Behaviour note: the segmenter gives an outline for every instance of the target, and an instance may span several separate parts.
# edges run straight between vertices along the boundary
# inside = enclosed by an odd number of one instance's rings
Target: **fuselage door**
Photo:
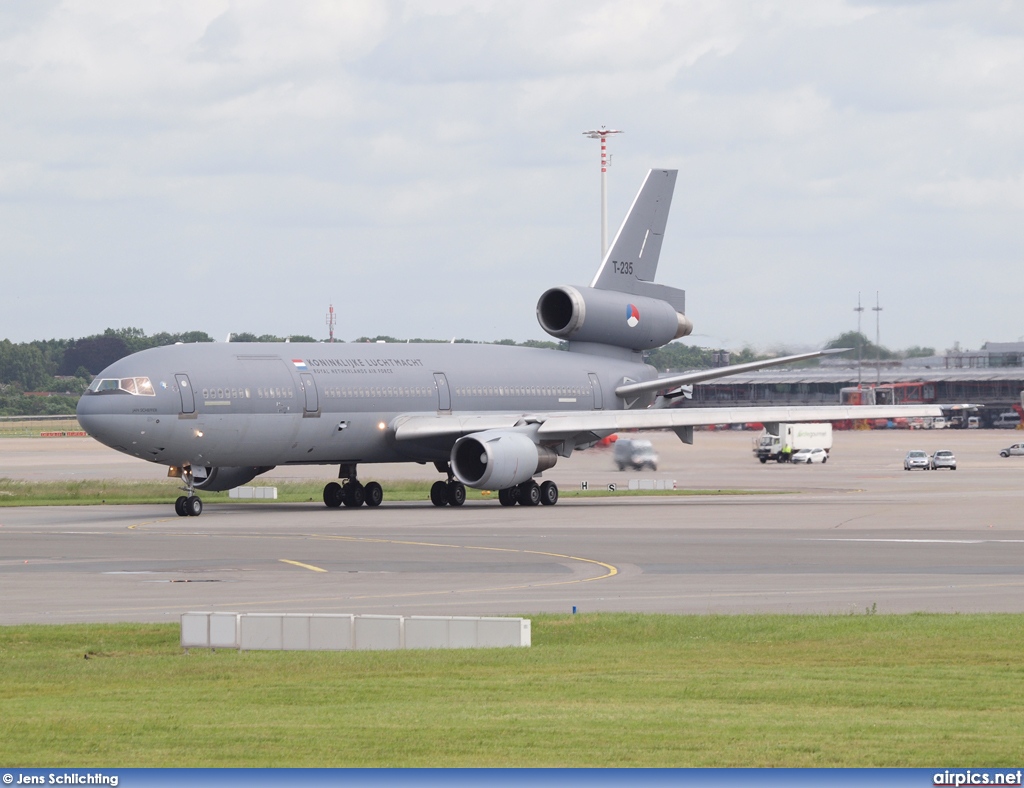
[[[187,374],[180,373],[175,375],[176,380],[180,396],[182,413],[190,414],[195,412],[195,400],[192,388]]]
[[[318,414],[319,408],[318,399],[318,395],[314,379],[312,375],[308,373],[301,373],[302,387],[304,391],[305,399],[305,414],[309,415]]]
[[[444,373],[434,373],[435,384],[438,392],[438,411],[451,412],[451,400],[450,391],[446,377]]]
[[[603,409],[603,396],[601,386],[598,377],[595,373],[588,373],[592,389],[594,401],[594,409]]]

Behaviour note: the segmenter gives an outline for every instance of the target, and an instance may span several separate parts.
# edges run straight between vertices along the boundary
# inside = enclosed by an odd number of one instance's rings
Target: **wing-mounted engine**
[[[273,469],[274,466],[212,467],[193,466],[192,470],[195,488],[213,492],[225,491],[246,484],[257,476]]]
[[[465,485],[478,489],[501,490],[515,486],[530,479],[537,473],[554,466],[558,456],[553,450],[539,445],[527,433],[505,430],[488,430],[461,437],[454,445],[450,456],[451,468],[456,478]]]
[[[572,342],[594,343],[638,351],[653,349],[690,334],[693,328],[691,321],[667,301],[636,294],[586,287],[563,286],[550,289],[543,294],[537,304],[537,315],[541,327],[552,336]]]

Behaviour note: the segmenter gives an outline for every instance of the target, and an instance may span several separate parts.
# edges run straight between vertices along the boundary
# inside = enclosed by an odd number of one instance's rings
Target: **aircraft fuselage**
[[[227,343],[177,345],[152,349],[124,358],[103,371],[78,406],[79,420],[85,430],[105,444],[130,455],[169,466],[259,466],[447,460],[452,440],[396,441],[393,420],[402,415],[469,416],[496,412],[521,413],[622,409],[623,403],[613,390],[625,380],[651,380],[658,373],[649,365],[587,354],[506,346],[459,344],[257,344]],[[650,397],[630,405],[646,408]],[[111,380],[131,382],[113,387]]]

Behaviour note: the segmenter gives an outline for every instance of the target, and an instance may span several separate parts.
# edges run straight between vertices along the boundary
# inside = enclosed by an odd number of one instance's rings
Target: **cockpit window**
[[[95,379],[88,388],[89,392],[102,394],[119,393],[126,393],[139,396],[155,396],[155,391],[149,377],[135,377],[133,378],[111,379]]]

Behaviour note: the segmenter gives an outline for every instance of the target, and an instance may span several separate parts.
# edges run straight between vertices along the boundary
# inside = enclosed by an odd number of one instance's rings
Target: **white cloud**
[[[597,261],[597,145],[579,133],[602,123],[626,130],[612,145],[609,217],[616,224],[649,166],[678,166],[681,170],[659,278],[688,288],[693,320],[708,342],[769,344],[818,342],[852,328],[857,291],[883,291],[883,343],[947,345],[1018,336],[1024,181],[1024,12],[1013,3],[751,2],[579,3],[367,2],[29,3],[0,11],[0,263],[6,275],[0,306],[11,339],[81,335],[124,324],[159,329],[321,334],[328,300],[340,310],[339,335],[375,334],[539,338],[532,305],[547,285],[587,281]],[[54,310],[53,291],[73,305]]]

